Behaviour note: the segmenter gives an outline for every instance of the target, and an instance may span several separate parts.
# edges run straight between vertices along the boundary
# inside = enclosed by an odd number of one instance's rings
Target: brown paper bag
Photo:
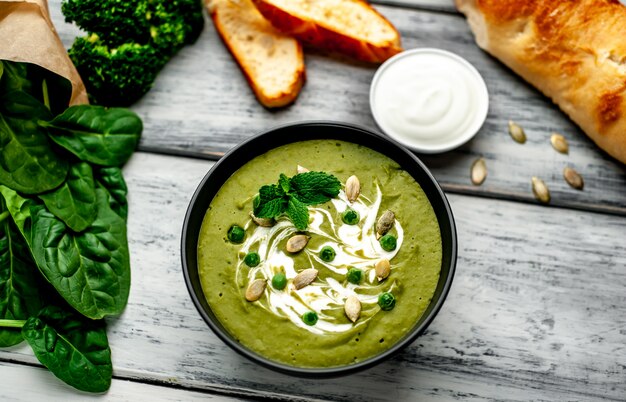
[[[54,27],[49,15],[47,0],[0,0],[0,59],[18,62],[26,62],[35,64],[70,80],[72,87],[71,105],[88,103],[87,93],[84,85],[76,69],[70,59]]]

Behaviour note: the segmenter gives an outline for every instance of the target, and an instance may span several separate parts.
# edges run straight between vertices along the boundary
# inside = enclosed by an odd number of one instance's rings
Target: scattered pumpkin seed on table
[[[563,176],[566,182],[574,189],[583,190],[584,186],[584,181],[581,175],[574,169],[570,167],[565,167],[563,171]]]
[[[536,199],[543,203],[549,203],[551,199],[549,190],[547,186],[544,181],[534,176],[532,178],[532,189]]]
[[[481,157],[474,161],[471,167],[470,172],[471,180],[473,184],[478,186],[483,183],[487,176],[487,168],[485,160]]]
[[[521,126],[514,122],[510,120],[509,119],[508,125],[509,133],[513,140],[523,145],[526,141],[526,135],[524,130]]]
[[[569,146],[567,141],[565,137],[562,135],[558,133],[553,133],[550,140],[553,147],[557,152],[564,154],[568,154],[569,150]]]

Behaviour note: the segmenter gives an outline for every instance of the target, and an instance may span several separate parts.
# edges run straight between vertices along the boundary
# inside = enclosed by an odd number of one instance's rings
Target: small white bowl
[[[458,55],[444,50],[432,48],[420,48],[402,52],[389,59],[379,67],[372,81],[370,89],[370,108],[378,127],[386,134],[410,149],[422,153],[440,153],[459,147],[471,139],[481,128],[487,116],[489,105],[489,95],[483,78],[473,65]],[[406,122],[420,122],[421,126],[401,125]]]

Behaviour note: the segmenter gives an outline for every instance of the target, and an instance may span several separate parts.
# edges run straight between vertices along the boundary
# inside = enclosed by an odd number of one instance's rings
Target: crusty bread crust
[[[465,14],[479,46],[495,56],[553,100],[599,146],[622,163],[626,163],[626,41],[626,8],[616,0],[456,0],[457,8]]]
[[[269,108],[283,107],[295,101],[305,81],[305,70],[303,50],[301,44],[295,39],[277,30],[257,10],[251,0],[206,0],[206,5],[218,33],[238,64],[260,103]]]
[[[253,0],[259,10],[274,26],[313,47],[343,54],[367,62],[380,63],[402,51],[400,40],[400,35],[394,26],[365,1],[361,0],[320,0],[312,1],[278,0]]]

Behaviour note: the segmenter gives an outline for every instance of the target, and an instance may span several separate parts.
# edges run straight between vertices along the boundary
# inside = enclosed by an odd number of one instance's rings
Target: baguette
[[[237,62],[260,103],[266,107],[272,108],[285,106],[295,101],[304,83],[305,77],[304,57],[301,44],[293,38],[277,30],[258,12],[251,0],[207,0],[206,5],[217,31],[225,44]]]
[[[366,2],[362,0],[254,0],[259,11],[277,28],[311,46],[343,54],[367,62],[379,63],[402,51],[399,34],[395,27]]]
[[[626,163],[626,43],[623,36],[626,31],[626,8],[615,0],[589,0],[567,1],[543,0],[456,0],[457,8],[465,14],[479,46],[497,58],[553,100],[597,145],[622,163]]]

